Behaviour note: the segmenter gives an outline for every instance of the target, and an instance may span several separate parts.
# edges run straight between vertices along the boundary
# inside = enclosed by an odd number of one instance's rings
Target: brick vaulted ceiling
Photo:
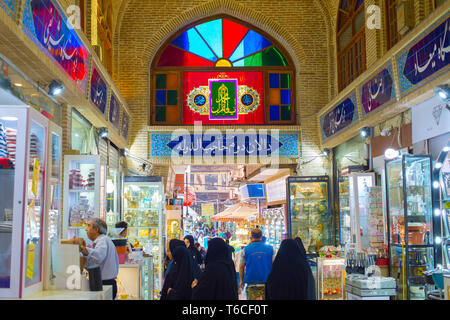
[[[126,99],[134,116],[134,121],[130,131],[130,152],[145,159],[148,155],[146,130],[156,128],[148,126],[150,99],[149,89],[150,67],[153,58],[171,35],[187,25],[203,18],[220,14],[226,14],[251,24],[269,34],[280,43],[289,54],[294,62],[296,70],[297,113],[302,131],[302,155],[307,156],[317,153],[319,146],[319,135],[316,123],[316,113],[337,94],[335,64],[335,24],[338,0],[157,0],[122,0],[118,9],[118,14],[113,37],[113,79]]]

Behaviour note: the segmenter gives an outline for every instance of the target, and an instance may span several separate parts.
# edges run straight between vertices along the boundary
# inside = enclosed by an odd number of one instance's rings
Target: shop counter
[[[112,300],[112,285],[103,285],[103,291],[92,291],[70,290],[55,289],[45,290],[41,291],[28,297],[23,298],[23,300]]]

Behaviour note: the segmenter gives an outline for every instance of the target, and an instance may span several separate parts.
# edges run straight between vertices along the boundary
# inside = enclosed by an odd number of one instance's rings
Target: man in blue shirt
[[[107,230],[107,225],[103,220],[96,218],[90,221],[86,230],[88,238],[94,243],[92,248],[87,248],[84,239],[77,239],[80,245],[80,252],[87,258],[85,267],[93,267],[98,265],[100,267],[103,285],[113,285],[113,300],[115,299],[117,292],[117,284],[115,279],[117,278],[119,267],[118,255],[114,244],[110,238],[106,236]]]
[[[265,284],[271,269],[273,260],[275,256],[275,253],[272,246],[269,245],[262,242],[262,231],[256,228],[251,231],[251,243],[244,248],[244,252],[241,255],[240,268],[239,272],[241,281],[239,286],[244,287],[244,283],[247,284],[246,292],[248,300],[265,300]]]

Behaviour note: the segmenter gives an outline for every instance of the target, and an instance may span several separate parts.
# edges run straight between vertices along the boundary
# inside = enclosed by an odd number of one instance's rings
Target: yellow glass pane
[[[166,75],[167,79],[167,89],[172,90],[177,90],[178,88],[178,79],[177,74],[171,73]]]
[[[178,108],[176,107],[167,106],[166,109],[166,121],[169,122],[177,122],[178,120]]]
[[[269,104],[272,105],[279,105],[280,103],[280,90],[278,89],[269,89]]]

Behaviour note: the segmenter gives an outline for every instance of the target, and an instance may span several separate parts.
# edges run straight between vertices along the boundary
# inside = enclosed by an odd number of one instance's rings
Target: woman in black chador
[[[183,245],[179,245],[170,250],[173,258],[174,262],[167,275],[161,293],[161,300],[190,300],[192,295],[192,284],[194,280],[194,262],[191,254],[187,248]]]
[[[205,270],[199,279],[198,284],[194,287],[192,299],[195,300],[238,300],[238,288],[236,280],[236,273],[234,263],[230,256],[228,247],[224,240],[220,238],[214,238],[209,241],[205,261]]]
[[[310,278],[309,276],[310,268],[306,259],[306,251],[304,255],[296,241],[290,239],[286,239],[282,241],[272,266],[272,268],[266,283],[266,300],[307,300],[312,299],[308,291]],[[314,286],[314,279],[312,283]]]

